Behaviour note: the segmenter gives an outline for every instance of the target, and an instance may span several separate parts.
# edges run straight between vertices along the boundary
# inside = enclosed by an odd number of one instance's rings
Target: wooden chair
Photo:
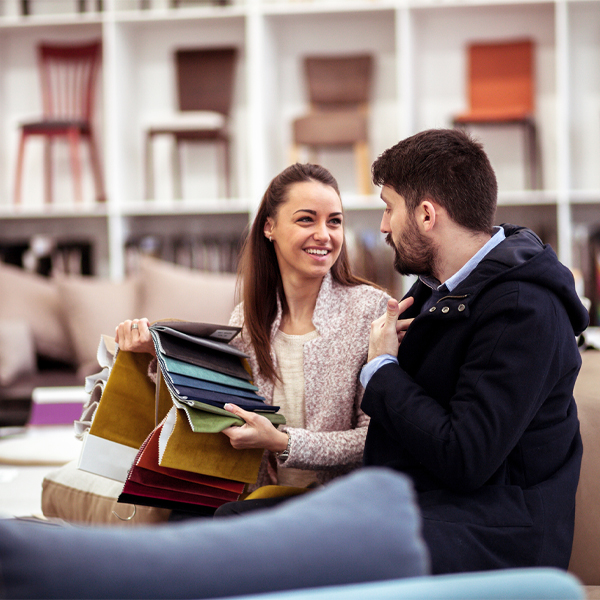
[[[471,44],[468,49],[468,88],[469,108],[468,112],[455,116],[453,120],[454,127],[466,127],[470,125],[485,126],[517,126],[522,128],[525,147],[526,173],[526,183],[528,188],[539,189],[542,184],[541,164],[534,113],[535,109],[535,94],[534,43],[529,39],[508,42]]]
[[[153,141],[156,136],[166,135],[174,137],[173,162],[174,197],[181,199],[182,195],[180,151],[183,143],[211,143],[219,146],[225,187],[225,196],[230,197],[230,142],[229,123],[233,94],[237,48],[223,48],[178,50],[175,54],[176,74],[179,112],[173,115],[164,123],[155,123],[146,130],[146,198],[152,198],[154,194],[153,153]]]
[[[64,138],[68,141],[76,202],[82,202],[81,140],[86,140],[89,146],[91,163],[96,190],[96,201],[104,201],[105,197],[98,150],[92,123],[96,79],[101,59],[101,41],[79,45],[58,45],[42,43],[38,47],[38,52],[43,104],[43,116],[41,120],[20,125],[21,132],[17,158],[14,200],[16,204],[21,203],[21,191],[25,146],[26,141],[32,136],[41,136],[45,138],[44,158],[45,168],[45,201],[51,204],[53,196],[53,185],[52,144],[56,138]]]
[[[311,109],[308,114],[293,121],[293,138],[292,161],[297,162],[301,146],[308,147],[313,154],[320,148],[351,146],[354,150],[359,192],[367,195],[371,193],[368,122],[368,114],[373,66],[372,55],[354,55],[352,56],[320,57],[316,56],[306,57],[304,63]]]

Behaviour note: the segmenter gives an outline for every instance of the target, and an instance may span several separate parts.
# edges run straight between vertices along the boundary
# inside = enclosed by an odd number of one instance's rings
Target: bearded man
[[[385,151],[373,164],[373,181],[382,187],[381,197],[386,206],[380,229],[395,252],[394,266],[399,273],[419,276],[401,303],[390,299],[386,314],[372,324],[368,363],[360,374],[365,390],[361,409],[371,417],[364,454],[364,464],[392,467],[413,479],[423,519],[423,535],[430,551],[433,574],[529,566],[568,567],[573,537],[575,501],[582,451],[573,387],[581,364],[576,338],[588,325],[588,315],[576,293],[572,274],[531,230],[513,225],[494,226],[497,197],[497,179],[482,146],[461,130],[431,130],[416,134]]]

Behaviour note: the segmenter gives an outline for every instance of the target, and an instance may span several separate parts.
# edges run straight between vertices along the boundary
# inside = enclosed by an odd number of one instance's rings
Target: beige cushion
[[[171,318],[220,324],[227,324],[235,303],[235,294],[236,276],[232,274],[218,274],[198,271],[145,256],[140,263],[140,317],[146,317],[152,322],[157,320]]]
[[[46,518],[58,518],[68,522],[87,524],[104,524],[128,527],[168,521],[171,510],[133,505],[116,502],[124,484],[113,480],[79,470],[75,460],[52,472],[45,477],[42,483],[42,512]]]
[[[77,365],[80,367],[95,362],[101,334],[114,335],[115,327],[124,320],[135,318],[137,313],[138,289],[137,279],[130,278],[120,282],[88,277],[62,277],[55,280],[61,299],[63,312],[74,349]]]
[[[0,321],[0,385],[9,386],[20,377],[33,374],[36,370],[36,360],[33,336],[28,323],[24,320],[4,320]]]
[[[65,324],[63,320],[58,291],[51,280],[41,276],[28,273],[17,267],[0,263],[0,314],[3,319],[14,319],[25,320],[30,326],[36,350],[40,354],[47,357],[68,362],[72,362],[74,358],[73,351]]]
[[[575,534],[569,570],[576,575],[587,585],[600,585],[600,422],[600,351],[588,350],[582,354],[583,364],[575,388],[575,396],[577,404],[584,448],[580,479],[577,492],[576,501]]]

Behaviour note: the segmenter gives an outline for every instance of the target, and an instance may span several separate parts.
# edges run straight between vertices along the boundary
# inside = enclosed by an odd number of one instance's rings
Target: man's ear
[[[270,239],[272,235],[273,231],[274,225],[273,219],[271,217],[267,217],[266,221],[264,225],[263,231],[266,238]]]
[[[430,232],[433,228],[436,222],[437,214],[436,205],[431,200],[427,199],[422,201],[415,211],[415,216],[417,221],[422,228],[424,232]]]

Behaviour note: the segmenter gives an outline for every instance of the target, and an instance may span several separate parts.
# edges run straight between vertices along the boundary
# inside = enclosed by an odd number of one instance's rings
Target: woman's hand
[[[245,424],[241,426],[232,426],[222,431],[229,437],[233,448],[237,449],[262,448],[275,452],[282,452],[287,448],[288,440],[288,434],[278,430],[265,416],[252,412],[248,412],[233,404],[225,404],[224,408],[230,412],[244,420]]]
[[[135,352],[145,352],[156,356],[155,349],[149,329],[149,321],[145,318],[141,319],[127,320],[121,323],[116,327],[115,340],[118,345],[120,350]]]

